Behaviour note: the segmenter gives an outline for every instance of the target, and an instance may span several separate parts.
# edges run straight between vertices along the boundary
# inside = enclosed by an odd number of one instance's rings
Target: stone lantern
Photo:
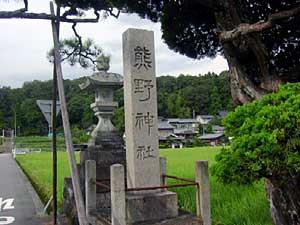
[[[79,87],[83,90],[91,90],[95,91],[95,102],[90,105],[95,114],[98,118],[98,123],[96,127],[91,134],[91,138],[89,142],[89,146],[95,146],[104,145],[108,144],[107,141],[116,141],[113,134],[116,130],[111,121],[112,116],[114,108],[118,106],[118,103],[113,101],[114,90],[121,88],[123,85],[123,78],[120,74],[114,73],[109,73],[104,71],[100,71],[87,78]]]
[[[126,156],[123,138],[119,134],[111,121],[113,111],[118,105],[118,103],[113,101],[114,91],[122,87],[123,85],[123,78],[120,74],[105,72],[107,71],[99,71],[86,78],[83,83],[79,85],[82,90],[88,90],[95,91],[95,102],[91,104],[91,108],[94,112],[98,119],[98,123],[94,130],[92,131],[90,141],[89,139],[88,147],[80,152],[80,164],[78,167],[82,192],[85,193],[85,160],[92,160],[96,161],[96,179],[104,181],[110,179],[110,166],[117,163],[125,166],[126,162]],[[65,179],[63,212],[71,218],[75,216],[71,213],[75,210],[75,203],[73,197],[72,185],[70,177]],[[107,211],[111,207],[110,192],[103,188],[97,186],[97,196],[96,207],[98,212]]]

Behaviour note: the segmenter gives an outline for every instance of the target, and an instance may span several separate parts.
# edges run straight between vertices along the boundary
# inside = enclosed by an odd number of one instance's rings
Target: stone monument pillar
[[[155,67],[154,44],[154,37],[152,31],[143,31],[131,29],[123,34],[124,82],[125,86],[124,91],[125,119],[126,145],[127,153],[126,157],[127,161],[127,184],[129,188],[156,186],[160,186],[159,161],[159,148],[158,139],[157,116],[157,103],[156,84]]]
[[[124,94],[125,116],[126,146],[127,180],[127,184],[128,188],[136,188],[160,186],[161,185],[159,157],[158,131],[157,124],[157,103],[154,48],[154,36],[153,31],[140,30],[136,29],[128,29],[123,35],[123,51],[124,73]],[[177,196],[175,193],[162,190],[137,191],[126,195],[128,224],[130,224],[159,219],[176,217],[178,215],[177,200]]]

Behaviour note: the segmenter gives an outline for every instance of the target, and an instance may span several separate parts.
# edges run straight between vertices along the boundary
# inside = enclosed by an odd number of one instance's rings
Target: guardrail
[[[96,180],[96,162],[92,160],[86,160],[86,189],[87,191],[86,196],[87,216],[89,212],[96,209],[96,188],[99,187],[103,188],[105,192],[111,192],[112,200],[112,207],[111,205],[112,213],[112,225],[114,225],[113,221],[118,220],[123,221],[126,216],[126,207],[125,192],[140,191],[153,190],[184,187],[192,186],[196,186],[197,189],[196,194],[196,207],[197,211],[196,214],[203,225],[211,225],[210,198],[210,193],[208,169],[208,161],[196,161],[195,166],[195,179],[184,178],[171,175],[164,174],[166,170],[166,161],[164,158],[161,162],[161,184],[163,185],[150,187],[128,188],[125,187],[124,165],[117,164],[111,165],[111,178],[109,179]],[[184,183],[166,185],[166,178],[184,181]],[[110,182],[112,178],[113,182]],[[118,200],[116,204],[116,199]]]

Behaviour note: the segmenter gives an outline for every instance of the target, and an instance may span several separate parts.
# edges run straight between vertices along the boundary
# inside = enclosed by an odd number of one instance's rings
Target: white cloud
[[[52,65],[46,60],[46,54],[52,45],[52,37],[50,21],[28,20],[19,20],[15,19],[5,20],[0,20],[1,35],[0,36],[0,86],[5,86],[20,87],[24,81],[39,80],[47,80],[51,79],[52,73]],[[121,15],[119,19],[111,17],[96,24],[78,24],[78,32],[84,37],[89,37],[93,39],[103,48],[105,52],[111,55],[111,71],[122,74],[122,33],[130,27],[153,30],[155,34],[155,42],[157,75],[170,75],[189,74],[193,75],[204,74],[210,71],[218,73],[228,68],[226,61],[220,56],[213,60],[210,59],[194,60],[169,50],[167,46],[161,39],[160,24],[151,22],[140,18],[136,15]],[[89,75],[93,72],[70,66],[63,64],[64,77],[73,79],[85,75]],[[49,6],[47,1],[31,0],[30,3],[31,11],[42,12],[49,12]],[[13,1],[9,3],[0,1],[0,6],[1,10],[7,10],[16,9],[22,6],[22,0],[19,4]],[[61,29],[61,38],[74,36],[70,24],[62,24]]]

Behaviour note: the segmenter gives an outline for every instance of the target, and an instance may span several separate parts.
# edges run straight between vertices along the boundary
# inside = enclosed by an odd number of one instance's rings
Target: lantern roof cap
[[[123,86],[123,76],[117,73],[112,73],[104,71],[99,71],[87,77],[86,78],[83,83],[79,84],[80,89],[84,90],[85,89],[93,90],[102,87],[112,87],[115,89],[119,88]]]

